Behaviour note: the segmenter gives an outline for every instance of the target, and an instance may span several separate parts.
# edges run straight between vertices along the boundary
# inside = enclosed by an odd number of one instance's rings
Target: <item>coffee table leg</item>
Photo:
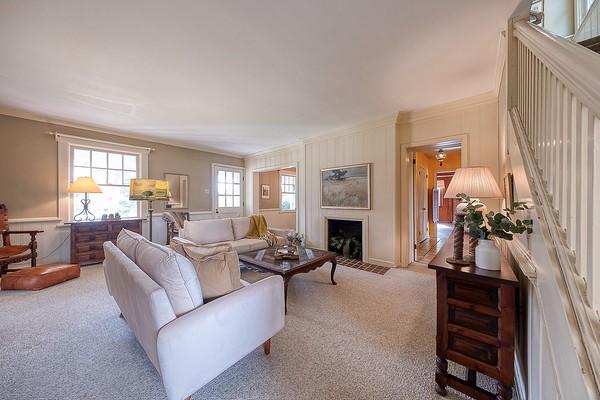
[[[336,264],[337,264],[335,259],[331,261],[332,265],[331,270],[331,279],[332,285],[337,285],[337,284],[334,280],[334,275],[336,268]]]
[[[288,287],[289,277],[284,277],[284,298],[285,310],[285,314],[287,314],[287,297]]]

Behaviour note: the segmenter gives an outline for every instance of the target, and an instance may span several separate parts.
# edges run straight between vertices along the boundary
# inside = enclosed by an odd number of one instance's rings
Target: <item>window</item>
[[[217,203],[219,208],[240,208],[242,203],[241,198],[241,172],[224,168],[222,170],[220,167],[217,171],[217,195],[218,199]]]
[[[281,175],[281,211],[296,211],[296,176],[286,175]]]
[[[104,214],[119,213],[121,217],[139,217],[139,202],[129,200],[129,186],[130,180],[139,177],[139,155],[83,147],[72,147],[70,171],[71,182],[79,177],[83,176],[92,177],[101,189],[103,193],[92,193],[88,194],[90,201],[90,210],[98,219]],[[80,201],[86,196],[82,193],[74,193],[73,198],[72,216],[80,211]]]
[[[576,23],[575,32],[579,28],[584,21],[590,9],[594,2],[594,0],[576,0],[575,3],[576,11],[575,9],[576,15]]]

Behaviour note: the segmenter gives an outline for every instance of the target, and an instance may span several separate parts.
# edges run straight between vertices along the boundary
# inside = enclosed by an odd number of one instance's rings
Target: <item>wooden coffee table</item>
[[[258,269],[270,272],[282,276],[284,280],[285,309],[287,314],[287,291],[288,283],[292,276],[299,273],[305,273],[318,268],[328,262],[332,262],[331,275],[331,284],[335,286],[334,275],[336,268],[336,261],[337,253],[328,251],[308,248],[300,248],[300,260],[276,260],[274,256],[275,251],[275,247],[270,247],[265,249],[239,254],[240,263],[245,263],[258,268]]]

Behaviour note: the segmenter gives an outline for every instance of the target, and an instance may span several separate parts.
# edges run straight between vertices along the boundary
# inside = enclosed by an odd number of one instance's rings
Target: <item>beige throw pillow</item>
[[[237,253],[231,249],[231,245],[192,245],[176,243],[172,243],[171,246],[174,250],[183,254],[190,260],[196,271],[202,290],[202,294],[205,301],[211,300],[242,288],[239,260]]]

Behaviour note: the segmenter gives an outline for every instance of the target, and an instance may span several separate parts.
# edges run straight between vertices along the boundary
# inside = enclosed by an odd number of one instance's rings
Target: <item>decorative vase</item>
[[[489,270],[501,270],[501,255],[499,249],[497,248],[492,240],[484,239],[480,239],[478,245],[475,249],[475,263],[478,268]]]

